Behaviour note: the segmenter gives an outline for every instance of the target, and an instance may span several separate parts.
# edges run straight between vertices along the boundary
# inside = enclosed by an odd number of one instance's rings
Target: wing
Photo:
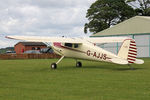
[[[128,37],[94,37],[90,38],[86,38],[84,39],[92,43],[109,43],[122,42],[126,39],[131,39]]]
[[[10,39],[21,40],[35,42],[60,42],[65,43],[63,42],[70,43],[76,43],[81,44],[82,42],[82,40],[81,39],[73,38],[58,37],[47,37],[33,36],[6,36],[6,38]]]
[[[63,42],[72,43],[77,43],[79,44],[84,42],[86,42],[82,40],[85,40],[91,43],[95,43],[99,44],[104,43],[111,43],[118,42],[122,42],[126,39],[131,39],[128,37],[103,37],[89,38],[73,38],[59,37],[47,37],[33,36],[6,36],[6,38],[18,40],[30,41],[35,42],[60,42],[65,43]]]

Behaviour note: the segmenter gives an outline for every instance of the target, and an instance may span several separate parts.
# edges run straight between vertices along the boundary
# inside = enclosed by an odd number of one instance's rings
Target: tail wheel
[[[57,64],[56,63],[52,63],[51,65],[51,69],[56,69],[57,68]]]
[[[77,62],[76,65],[76,67],[82,67],[82,63],[81,62]]]

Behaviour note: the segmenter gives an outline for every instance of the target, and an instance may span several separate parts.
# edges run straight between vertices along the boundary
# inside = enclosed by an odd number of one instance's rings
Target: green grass
[[[49,67],[50,63],[57,61],[57,59],[52,59],[30,60],[0,60],[0,100],[150,100],[150,59],[144,59],[146,64],[140,65],[132,65],[136,70],[130,70],[129,66],[124,66],[107,63],[97,62],[83,61],[83,68],[75,68],[75,60],[69,59],[65,59],[58,65],[58,69],[52,71]]]

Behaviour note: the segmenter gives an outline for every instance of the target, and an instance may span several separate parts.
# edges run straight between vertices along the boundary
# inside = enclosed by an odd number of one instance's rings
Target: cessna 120
[[[57,68],[57,64],[65,57],[73,58],[76,59],[80,59],[96,61],[103,61],[118,64],[124,65],[127,64],[129,65],[134,63],[137,64],[143,64],[144,62],[143,60],[139,59],[136,58],[137,54],[137,50],[135,40],[132,39],[128,37],[108,37],[90,38],[75,38],[57,37],[46,37],[28,36],[6,36],[6,38],[20,40],[36,42],[43,42],[50,45],[54,51],[56,53],[62,57],[55,63],[52,63],[51,66],[52,69],[56,69]],[[110,43],[114,43],[117,42],[122,42],[122,46],[121,46],[119,51],[117,55],[108,51],[107,51],[103,49],[96,45],[99,44]],[[82,67],[82,63],[78,61],[76,63],[76,67]]]

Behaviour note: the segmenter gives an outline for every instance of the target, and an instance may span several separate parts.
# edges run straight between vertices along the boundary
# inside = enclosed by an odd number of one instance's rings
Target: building
[[[20,42],[15,45],[15,50],[16,54],[21,54],[26,51],[31,50],[39,50],[43,48],[46,48],[47,47],[44,43],[40,42]]]
[[[137,57],[150,57],[150,17],[142,16],[136,16],[134,17],[129,19],[114,26],[110,28],[104,30],[98,33],[92,35],[91,37],[108,37],[121,36],[130,37],[134,39],[135,39],[138,51],[137,50],[138,54]],[[121,43],[113,43],[109,44],[105,44],[100,46],[103,47],[105,49],[115,53],[116,54],[117,54],[121,45]]]

